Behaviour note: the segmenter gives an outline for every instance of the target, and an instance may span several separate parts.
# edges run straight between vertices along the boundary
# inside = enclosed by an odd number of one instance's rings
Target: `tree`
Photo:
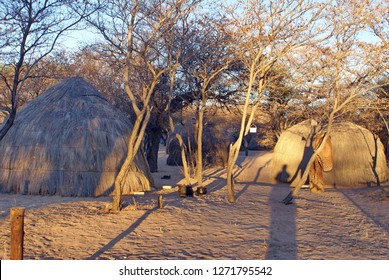
[[[315,40],[319,40],[323,28],[317,25],[325,5],[314,1],[301,0],[297,1],[288,0],[276,1],[250,1],[239,1],[237,6],[230,7],[229,11],[230,24],[226,30],[233,39],[232,45],[237,51],[235,55],[245,67],[248,79],[240,130],[237,141],[230,146],[229,156],[227,168],[227,186],[229,202],[235,202],[233,180],[234,166],[237,160],[243,137],[248,133],[253,117],[262,97],[268,88],[272,71],[281,60],[292,52],[308,44],[313,44]],[[252,107],[250,115],[246,116],[251,103]]]
[[[386,57],[382,58],[388,60],[387,53],[389,42],[389,1],[381,1],[371,8],[370,19],[368,26],[369,30],[376,36],[381,44],[383,53],[386,49]],[[387,157],[389,157],[389,124],[388,126],[389,118],[388,108],[389,104],[389,88],[388,84],[389,82],[388,71],[382,78],[382,86],[377,89],[377,101],[374,108],[378,114],[380,119],[383,123],[383,127],[382,131],[385,131],[383,139]]]
[[[3,91],[3,103],[0,108],[1,111],[6,112],[7,117],[0,130],[0,140],[2,139],[13,124],[16,114],[18,106],[18,99],[21,92],[26,81],[31,77],[32,71],[37,65],[41,61],[52,52],[62,36],[68,31],[75,29],[78,24],[87,16],[93,13],[98,7],[85,1],[81,3],[77,2],[71,4],[67,1],[53,0],[40,1],[36,0],[31,0],[9,1],[0,1],[0,16],[1,20],[0,39],[0,75]]]
[[[190,24],[188,39],[185,44],[182,54],[181,66],[185,83],[189,89],[196,108],[195,142],[196,146],[195,152],[196,176],[198,189],[202,187],[203,161],[203,142],[204,116],[209,105],[209,102],[214,102],[223,96],[218,90],[218,86],[223,82],[223,74],[229,67],[232,60],[231,52],[228,45],[228,35],[221,30],[219,26],[223,25],[223,19],[217,19],[215,15],[203,15]]]
[[[262,106],[258,107],[265,113],[269,114],[270,118],[269,125],[271,127],[271,131],[264,132],[270,137],[272,137],[274,143],[286,129],[299,122],[310,117],[311,111],[304,97],[300,92],[296,90],[291,82],[293,78],[292,70],[288,63],[284,65],[278,65],[269,74],[269,79],[267,91],[263,96]]]
[[[378,122],[382,125],[376,130],[379,134],[382,142],[383,142],[387,159],[389,159],[389,102],[389,86],[387,85],[378,88],[376,94],[377,98],[373,104],[373,110],[375,110],[377,114]],[[385,84],[388,84],[388,76],[384,81]]]
[[[133,111],[136,116],[131,134],[128,141],[128,153],[115,181],[113,201],[113,211],[120,211],[122,202],[122,191],[123,179],[129,171],[135,156],[141,146],[145,131],[150,118],[152,108],[151,102],[155,89],[163,74],[169,71],[170,67],[166,57],[167,52],[162,40],[164,33],[168,32],[179,18],[193,9],[192,1],[184,0],[158,0],[140,1],[110,0],[104,2],[104,9],[89,20],[99,31],[108,43],[110,47],[107,51],[121,63],[123,63],[123,87],[131,103]]]
[[[164,41],[168,48],[168,61],[170,68],[166,85],[167,85],[167,101],[165,110],[168,116],[168,128],[177,140],[181,151],[181,158],[183,169],[182,171],[187,185],[191,184],[190,152],[190,147],[186,146],[183,137],[179,131],[176,131],[173,114],[182,110],[193,102],[193,97],[191,93],[180,89],[187,87],[177,82],[177,77],[185,74],[179,72],[179,70],[188,58],[183,54],[186,46],[186,42],[190,37],[191,39],[189,13],[187,16],[182,18],[179,25],[177,25],[175,31],[165,34]]]
[[[326,9],[326,19],[331,27],[329,31],[330,36],[320,44],[310,46],[310,49],[304,52],[307,57],[304,61],[307,71],[301,74],[310,80],[310,92],[315,96],[325,96],[322,102],[326,103],[327,111],[321,120],[325,127],[320,145],[315,149],[300,180],[293,191],[284,199],[284,203],[289,204],[297,196],[300,189],[307,179],[310,168],[330,135],[333,122],[344,114],[352,103],[359,98],[371,94],[374,90],[383,86],[381,78],[388,70],[388,43],[381,40],[366,40],[360,35],[372,25],[381,8],[375,5],[374,1],[366,1],[362,3],[358,1],[338,1]]]

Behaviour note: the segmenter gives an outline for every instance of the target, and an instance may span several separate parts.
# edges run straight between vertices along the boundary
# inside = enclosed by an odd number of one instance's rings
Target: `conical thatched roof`
[[[326,185],[349,186],[365,186],[376,185],[384,182],[388,180],[388,169],[383,146],[380,140],[368,130],[355,124],[347,122],[334,124],[331,134],[331,138],[333,154],[333,169],[329,172],[324,172],[324,180]],[[311,121],[305,121],[290,128],[281,135],[275,147],[271,166],[273,178],[283,182],[287,182],[293,185],[297,184],[313,151],[307,140],[313,128]]]
[[[127,142],[132,126],[129,120],[107,101],[100,93],[82,78],[72,78],[63,81],[48,90],[24,106],[18,113],[13,126],[0,143],[0,190],[4,192],[16,192],[30,194],[44,194],[70,196],[96,196],[112,194],[115,177],[127,153]],[[144,154],[140,152],[136,155],[133,171],[127,179],[124,194],[136,191],[148,191],[153,183]]]

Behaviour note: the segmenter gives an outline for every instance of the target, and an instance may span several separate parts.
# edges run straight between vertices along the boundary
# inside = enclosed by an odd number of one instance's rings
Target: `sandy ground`
[[[205,178],[208,194],[200,197],[179,197],[177,189],[154,191],[143,196],[124,198],[127,206],[122,212],[114,214],[106,211],[112,198],[75,198],[52,196],[32,196],[8,194],[0,194],[0,259],[9,259],[10,237],[9,207],[25,207],[25,259],[170,259],[356,259],[389,259],[389,188],[339,189],[330,188],[323,194],[312,194],[305,188],[292,206],[280,203],[290,190],[287,185],[266,183],[268,171],[264,166],[270,161],[272,154],[268,152],[250,152],[248,157],[240,156],[236,190],[237,203],[228,204],[223,170],[215,169],[207,170]],[[160,151],[160,171],[154,175],[158,189],[165,185],[176,185],[182,178],[180,168],[166,166],[166,154]],[[164,208],[158,210],[157,199],[162,193]],[[171,175],[171,180],[160,179],[165,175]]]

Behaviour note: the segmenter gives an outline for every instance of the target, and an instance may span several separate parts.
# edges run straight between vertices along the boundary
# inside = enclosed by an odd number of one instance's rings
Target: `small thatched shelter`
[[[181,150],[179,142],[175,135],[177,134],[181,136],[185,146],[187,147],[187,152],[193,152],[194,146],[194,139],[193,128],[185,127],[181,125],[176,125],[173,132],[169,132],[167,139],[166,152],[168,154],[167,161],[167,165],[174,166],[182,166]]]
[[[228,156],[228,148],[232,140],[227,137],[229,136],[217,130],[213,124],[209,124],[204,128],[203,135],[202,145],[203,157],[203,166],[225,166]],[[175,135],[180,134],[187,149],[188,160],[190,156],[194,157],[194,154],[197,147],[195,141],[195,129],[193,125],[177,125],[175,128],[174,133],[169,133],[167,143],[167,154],[168,152],[167,164],[173,166],[182,165],[181,150],[178,140]]]
[[[131,122],[105,99],[95,88],[81,78],[73,78],[62,81],[21,108],[17,115],[14,124],[0,143],[0,191],[30,194],[74,196],[93,196],[108,195],[112,193],[115,178],[127,153],[127,141],[132,128]],[[153,184],[153,180],[143,153],[139,152],[135,159],[135,163],[128,177],[124,189],[124,194],[136,191],[148,191]]]
[[[345,122],[334,124],[331,134],[333,165],[332,171],[324,172],[324,182],[326,185],[347,186],[365,186],[378,185],[388,180],[388,168],[383,146],[379,138],[366,129],[353,123]],[[272,178],[282,182],[287,182],[296,185],[304,170],[313,151],[309,139],[314,127],[315,122],[309,120],[296,125],[285,131],[280,137],[275,147],[273,158],[271,164]]]

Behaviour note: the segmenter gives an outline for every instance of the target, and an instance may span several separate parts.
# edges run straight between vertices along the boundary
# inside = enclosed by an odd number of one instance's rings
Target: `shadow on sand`
[[[89,260],[96,260],[103,254],[108,251],[112,248],[124,238],[135,230],[149,215],[157,209],[158,208],[154,208],[149,210],[148,210],[136,221],[129,227],[124,231],[117,236],[104,246],[88,258],[86,259]]]
[[[273,206],[271,207],[270,218],[270,223],[268,244],[268,248],[266,256],[266,259],[273,260],[280,260],[284,259],[291,260],[297,259],[297,251],[296,228],[296,204],[284,205],[280,199],[284,194],[278,190],[279,186],[273,186],[269,196],[269,200]],[[285,193],[289,192],[290,188],[286,186]],[[280,207],[276,206],[280,203]],[[281,224],[280,221],[284,221]]]

